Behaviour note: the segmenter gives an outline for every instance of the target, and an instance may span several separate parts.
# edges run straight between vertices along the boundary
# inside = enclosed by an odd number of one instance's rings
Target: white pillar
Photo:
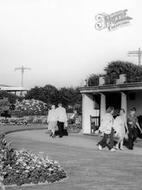
[[[92,111],[94,108],[94,103],[93,96],[89,94],[82,94],[82,125],[83,133],[85,134],[89,134],[91,133],[91,129],[90,116],[92,112]]]
[[[100,105],[101,103],[100,108],[100,121],[106,112],[106,97],[103,93],[99,94],[101,95],[101,101]]]
[[[125,111],[126,115],[127,118],[127,95],[125,93],[121,92],[121,109],[122,107]]]

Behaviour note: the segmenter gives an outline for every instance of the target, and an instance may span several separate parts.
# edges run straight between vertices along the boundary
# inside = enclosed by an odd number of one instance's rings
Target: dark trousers
[[[112,128],[111,134],[108,134],[104,133],[104,135],[101,141],[97,143],[99,144],[97,145],[101,145],[103,148],[107,146],[109,149],[109,150],[113,148],[114,144],[113,136],[114,132],[114,131]]]
[[[137,129],[134,127],[132,127],[128,126],[129,130],[128,137],[128,147],[129,149],[133,149],[134,143],[135,139],[136,141],[137,135]]]
[[[59,137],[62,137],[64,133],[64,122],[57,121],[59,122],[57,122],[58,130]]]

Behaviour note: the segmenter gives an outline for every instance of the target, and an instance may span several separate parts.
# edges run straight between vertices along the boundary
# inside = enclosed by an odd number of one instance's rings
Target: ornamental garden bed
[[[6,134],[18,131],[31,130],[43,130],[47,129],[47,125],[45,124],[37,124],[23,125],[13,125],[1,124],[0,127],[0,135],[2,133]]]
[[[47,124],[47,116],[41,115],[38,115],[34,116],[27,116],[19,117],[13,116],[10,118],[8,118],[0,117],[0,124],[15,125],[21,125],[36,124]]]
[[[36,154],[32,153],[25,150],[16,150],[12,148],[11,147],[6,141],[4,135],[1,135],[0,138],[0,180],[1,184],[5,186],[14,185],[20,186],[26,184],[30,184],[28,185],[35,184],[43,184],[54,183],[62,180],[66,178],[67,177],[66,173],[62,167],[61,167],[57,161],[49,160],[47,155],[41,154],[42,153]]]
[[[34,117],[31,117],[35,119],[33,120],[38,122],[29,122],[29,118],[30,120],[31,116],[26,116],[28,117],[18,118],[2,118],[1,116],[0,121],[0,134],[1,132],[8,133],[17,131],[28,130],[33,130],[48,129],[48,126],[46,122],[41,122],[39,121],[43,121],[41,120],[46,118],[43,116],[32,116]],[[76,133],[80,132],[82,128],[81,123],[74,123],[72,124],[68,123],[68,125],[67,129],[69,133]]]

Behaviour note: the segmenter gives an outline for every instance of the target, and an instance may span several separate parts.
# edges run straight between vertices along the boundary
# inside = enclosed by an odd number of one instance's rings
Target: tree
[[[25,94],[25,99],[34,99],[39,100],[43,99],[43,95],[41,87],[36,87],[38,86],[35,87],[28,91],[26,95]]]
[[[142,66],[139,66],[129,62],[119,61],[113,61],[109,63],[105,69],[104,69],[106,73],[105,78],[106,83],[110,84],[111,83],[115,83],[115,80],[120,77],[118,76],[121,74],[126,74],[127,82],[138,82],[142,81]]]
[[[80,88],[64,88],[66,87],[62,88],[59,90],[59,101],[62,102],[65,107],[69,106],[74,107],[81,104],[81,95],[79,89]]]
[[[55,105],[59,102],[58,101],[59,92],[57,88],[51,85],[47,85],[42,88],[44,96],[45,96],[45,101],[44,102],[52,104],[56,104]]]
[[[114,84],[116,83],[116,79],[118,79],[120,74],[126,74],[126,78],[128,83],[133,82],[141,82],[142,80],[142,66],[139,66],[129,62],[121,61],[113,61],[109,63],[108,63],[107,67],[104,70],[106,74],[104,75],[103,75],[105,79],[105,84]],[[102,75],[91,74],[88,80],[88,85],[91,86],[98,86],[99,84],[99,76],[101,76]]]
[[[52,104],[57,105],[60,101],[67,109],[69,105],[70,106],[75,109],[79,109],[81,106],[81,96],[79,88],[64,88],[66,87],[59,89],[59,90],[55,87],[51,85],[47,85],[43,87],[37,87],[37,86],[33,88],[29,91],[25,97],[25,99],[33,99],[40,100],[46,103],[47,105]]]
[[[91,74],[88,79],[88,86],[98,86],[99,84],[99,75],[93,74]]]
[[[5,91],[1,90],[0,93],[0,99],[7,98],[10,103],[13,104],[17,101],[15,100],[18,99],[18,96],[14,95],[16,94],[9,93]]]
[[[57,102],[58,94],[58,90],[56,89],[57,88],[51,85],[47,85],[43,87],[37,87],[37,86],[28,91],[28,92],[25,97],[25,99],[33,99],[40,100],[48,104],[56,104]]]

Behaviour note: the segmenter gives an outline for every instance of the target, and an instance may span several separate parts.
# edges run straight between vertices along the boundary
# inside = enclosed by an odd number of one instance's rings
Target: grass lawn
[[[98,151],[96,147],[96,138],[92,136],[85,136],[73,134],[68,137],[60,138],[62,139],[57,138],[53,139],[48,137],[44,130],[40,131],[26,131],[8,134],[7,138],[13,141],[13,146],[19,149],[24,148],[31,150],[34,152],[42,152],[47,153],[50,159],[57,160],[64,168],[67,172],[69,178],[64,181],[53,184],[29,187],[16,187],[6,188],[6,190],[64,190],[140,190],[142,185],[142,152],[141,148],[137,148],[133,151],[126,150],[124,151],[111,152],[106,150],[102,151]]]

